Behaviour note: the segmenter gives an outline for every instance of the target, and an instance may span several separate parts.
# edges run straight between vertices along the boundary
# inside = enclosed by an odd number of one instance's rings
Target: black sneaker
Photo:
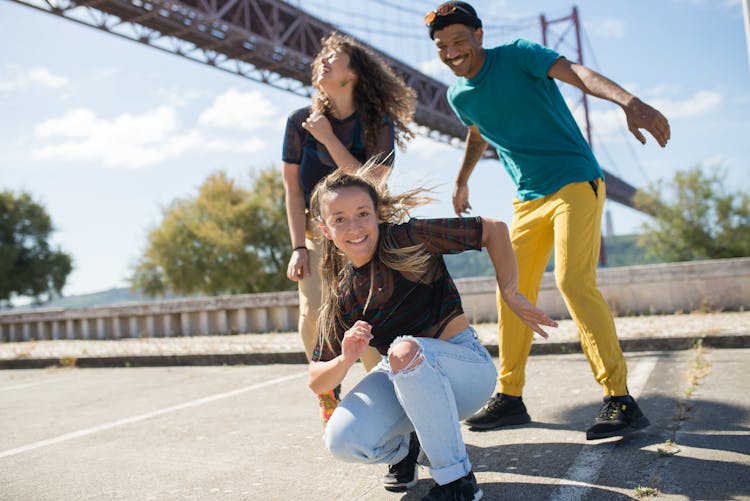
[[[595,419],[595,424],[586,431],[586,436],[587,440],[592,440],[617,436],[623,436],[631,432],[648,426],[650,423],[631,396],[626,395],[621,397],[614,397],[608,396],[604,398],[604,402]]]
[[[417,436],[415,432],[411,432],[408,452],[406,457],[396,464],[388,466],[388,472],[383,479],[383,483],[386,490],[396,492],[408,489],[416,485],[418,480],[417,461],[421,448]]]
[[[469,474],[450,483],[443,485],[435,485],[422,500],[424,501],[479,501],[483,496],[483,492],[478,486],[473,472],[470,472]]]
[[[489,399],[482,408],[473,415],[464,421],[470,427],[476,429],[490,429],[505,426],[524,424],[530,422],[530,417],[523,402],[521,397],[510,399],[502,393],[499,393]]]

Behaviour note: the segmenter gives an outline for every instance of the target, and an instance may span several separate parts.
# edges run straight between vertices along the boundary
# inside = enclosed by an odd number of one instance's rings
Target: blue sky
[[[147,231],[160,222],[163,207],[176,198],[191,196],[208,175],[220,169],[245,184],[251,171],[279,164],[284,121],[290,111],[307,104],[304,98],[5,0],[0,7],[0,189],[27,190],[48,209],[56,228],[52,241],[74,256],[75,268],[63,293],[78,294],[125,286],[133,266],[145,246]],[[619,3],[583,0],[576,2],[584,30],[584,62],[663,111],[672,125],[672,141],[662,150],[652,139],[644,147],[628,134],[620,109],[608,102],[591,101],[595,152],[603,167],[639,188],[660,179],[670,179],[675,171],[700,164],[711,169],[725,169],[732,189],[750,190],[750,73],[740,0],[637,0]],[[440,64],[421,24],[421,13],[434,5],[424,0],[405,3],[362,0],[299,0],[290,2],[315,14],[326,13],[328,21],[450,84],[452,77]],[[392,181],[395,189],[421,184],[438,185],[440,202],[421,209],[420,216],[451,216],[450,194],[462,151],[420,137],[398,155]],[[539,14],[554,18],[570,14],[573,3],[566,0],[490,0],[473,2],[484,21],[486,47],[519,37],[540,41]],[[487,160],[479,163],[470,184],[473,213],[509,221],[514,188],[498,162]],[[637,232],[645,217],[616,203],[606,203],[617,234]],[[572,47],[565,43],[557,50],[573,59]]]

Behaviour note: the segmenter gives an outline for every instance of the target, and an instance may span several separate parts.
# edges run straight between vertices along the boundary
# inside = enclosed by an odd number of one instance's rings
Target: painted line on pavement
[[[614,450],[615,442],[590,445],[585,445],[576,457],[573,463],[559,483],[560,485],[550,497],[551,501],[578,501],[584,498],[595,485],[591,483],[596,481],[605,462],[606,456]],[[650,375],[656,365],[658,357],[648,357],[641,360],[628,375],[628,389],[635,399],[641,394]]]
[[[15,385],[11,386],[3,387],[0,388],[0,392],[15,390],[20,389],[46,384],[50,384],[50,381],[39,381],[35,382]]]
[[[306,371],[296,374],[282,377],[221,393],[197,399],[138,415],[68,433],[52,438],[39,441],[12,449],[0,452],[0,459],[16,455],[33,450],[93,434],[102,431],[146,420],[151,418],[224,399],[305,376],[307,375]]]

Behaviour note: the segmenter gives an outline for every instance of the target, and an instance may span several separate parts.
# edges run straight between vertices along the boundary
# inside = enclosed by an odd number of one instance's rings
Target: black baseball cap
[[[425,25],[428,26],[430,39],[434,39],[434,32],[452,24],[463,24],[474,28],[478,28],[482,27],[482,23],[473,7],[466,2],[458,1],[449,1],[441,4],[434,10],[428,12],[425,16]]]

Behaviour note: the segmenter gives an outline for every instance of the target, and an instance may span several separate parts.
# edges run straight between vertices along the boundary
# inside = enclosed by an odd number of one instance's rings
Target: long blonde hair
[[[415,136],[409,127],[415,112],[416,92],[410,87],[375,53],[352,38],[333,31],[329,36],[321,40],[321,48],[312,64],[312,81],[316,92],[312,99],[312,110],[321,113],[331,113],[332,103],[329,97],[317,82],[317,76],[325,58],[331,51],[346,53],[350,59],[349,68],[357,74],[358,80],[354,89],[354,101],[363,125],[365,146],[369,154],[373,154],[376,146],[377,134],[386,117],[393,123],[395,131],[395,142],[402,149]]]
[[[422,244],[400,247],[396,245],[390,231],[391,225],[406,221],[412,210],[433,200],[427,194],[432,190],[421,187],[395,195],[389,194],[384,180],[378,181],[372,170],[375,161],[371,160],[355,173],[347,173],[339,168],[319,182],[312,193],[310,207],[311,216],[324,225],[323,208],[326,195],[344,188],[357,187],[366,192],[372,200],[379,223],[388,223],[378,239],[377,257],[386,266],[402,273],[413,281],[430,281],[432,256]],[[322,294],[321,312],[318,321],[318,329],[329,345],[337,327],[346,327],[339,307],[339,293],[341,286],[351,278],[352,268],[345,256],[332,241],[323,237],[321,262]],[[370,267],[371,278],[370,288],[364,310],[366,311],[373,293],[373,278],[374,268]]]

